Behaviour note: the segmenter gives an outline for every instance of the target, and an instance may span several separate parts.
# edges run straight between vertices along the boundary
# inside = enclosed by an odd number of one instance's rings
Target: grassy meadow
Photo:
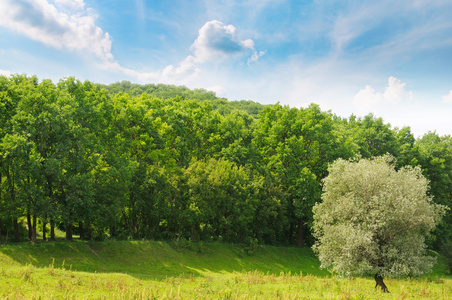
[[[331,276],[327,271],[319,269],[319,262],[309,248],[303,248],[259,246],[254,249],[247,248],[241,245],[210,243],[129,241],[85,242],[77,241],[71,242],[40,243],[35,245],[24,243],[0,247],[0,299],[7,299],[452,299],[452,277],[447,275],[447,268],[440,259],[432,273],[421,278],[385,279],[391,294],[385,294],[374,289],[375,282],[372,278],[343,279]]]

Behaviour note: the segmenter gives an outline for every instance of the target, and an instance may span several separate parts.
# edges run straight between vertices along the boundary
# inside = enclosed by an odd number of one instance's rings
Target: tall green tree
[[[55,99],[58,96],[54,85],[49,81],[45,81],[38,83],[36,78],[32,77],[29,81],[21,80],[20,99],[17,105],[16,112],[12,118],[12,125],[11,136],[13,140],[6,144],[12,146],[4,151],[10,152],[14,149],[21,149],[20,153],[20,159],[14,163],[16,187],[21,196],[23,204],[22,207],[27,215],[29,232],[29,236],[32,241],[36,243],[36,224],[38,216],[45,219],[50,206],[49,202],[52,197],[48,192],[47,183],[52,174],[55,170],[51,166],[54,162],[54,155],[58,146],[58,140],[59,127],[56,119],[61,117],[57,108]],[[24,145],[23,147],[17,146],[20,144]]]
[[[191,232],[193,238],[202,233],[199,231],[205,231],[217,237],[221,237],[226,241],[244,241],[248,237],[252,236],[251,224],[253,223],[258,200],[252,184],[253,179],[250,173],[243,167],[238,166],[234,163],[223,159],[218,160],[212,159],[205,161],[197,161],[190,165],[186,172],[188,188],[188,197],[184,215],[186,216],[187,224],[192,224]]]
[[[255,119],[245,111],[235,110],[221,119],[221,123],[218,127],[218,132],[221,138],[221,150],[216,153],[215,157],[222,157],[241,165],[251,165],[255,166],[257,162],[257,152],[252,142],[255,125]]]
[[[254,143],[259,151],[263,163],[262,167],[269,170],[271,175],[281,186],[287,198],[282,200],[287,209],[289,224],[287,235],[289,242],[296,236],[296,244],[300,247],[304,244],[305,238],[309,233],[308,229],[312,220],[311,208],[319,198],[321,184],[320,179],[325,175],[328,163],[334,159],[337,140],[333,128],[331,114],[321,111],[317,105],[312,104],[309,108],[301,109],[285,107],[278,105],[268,106],[260,113],[254,137]]]
[[[124,163],[121,170],[130,177],[128,184],[128,190],[121,204],[121,219],[126,224],[131,236],[140,238],[146,228],[150,223],[154,213],[150,211],[154,204],[154,193],[158,193],[152,184],[154,172],[150,171],[150,167],[154,165],[158,165],[163,158],[168,158],[167,163],[173,161],[165,149],[165,144],[161,134],[165,132],[166,127],[160,117],[155,115],[152,106],[153,102],[145,96],[133,98],[126,94],[119,94],[113,99],[114,103],[115,115],[113,119],[112,132],[116,133],[115,137],[116,141],[116,149],[121,155]]]
[[[429,193],[432,195],[435,202],[441,204],[445,205],[450,208],[447,212],[443,219],[434,232],[432,244],[436,249],[440,248],[443,242],[452,240],[452,152],[452,139],[450,135],[440,136],[434,132],[429,132],[417,140],[416,144],[419,148],[421,156],[420,163],[423,169],[423,173],[430,181],[430,188]]]
[[[8,230],[10,224],[12,224],[16,241],[20,240],[18,219],[26,213],[26,210],[22,207],[18,193],[16,173],[18,167],[22,165],[22,161],[18,158],[23,156],[21,153],[22,145],[26,142],[20,134],[17,134],[16,114],[21,110],[18,106],[37,85],[37,77],[28,77],[25,75],[13,75],[10,77],[0,76],[0,168],[0,204],[2,208],[0,213],[0,217],[9,225],[3,226]],[[31,238],[31,228],[29,237]]]

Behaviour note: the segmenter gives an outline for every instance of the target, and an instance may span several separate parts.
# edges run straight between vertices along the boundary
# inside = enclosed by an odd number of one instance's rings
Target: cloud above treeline
[[[9,71],[0,69],[0,75],[4,76],[8,76],[8,78],[11,74]]]
[[[237,38],[237,28],[232,25],[226,25],[217,20],[211,20],[213,21],[206,22],[199,31],[199,35],[192,45],[190,49],[194,52],[197,62],[202,63],[215,60],[219,60],[241,53],[246,52],[250,50],[254,50],[254,42],[250,38],[242,41]]]
[[[388,84],[385,89],[383,93],[375,91],[375,89],[368,85],[357,93],[354,98],[354,104],[358,109],[373,111],[377,111],[381,108],[388,105],[397,105],[414,99],[413,94],[411,91],[406,90],[406,83],[402,83],[400,80],[392,76],[388,80]]]
[[[95,24],[97,16],[93,10],[86,7],[84,0],[1,0],[0,5],[0,26],[6,27],[31,39],[55,48],[94,54],[99,60],[99,66],[104,69],[123,74],[143,82],[153,81],[177,83],[185,82],[195,77],[201,73],[201,65],[208,63],[220,63],[229,58],[243,57],[251,54],[248,63],[257,61],[265,52],[257,52],[254,47],[254,41],[250,39],[239,40],[237,27],[230,25],[226,25],[217,20],[208,21],[199,29],[198,36],[189,49],[192,53],[176,65],[169,65],[159,70],[148,72],[143,72],[122,66],[120,62],[116,61],[111,51],[112,45],[112,40],[109,34]]]
[[[180,80],[191,76],[195,76],[200,73],[200,65],[207,63],[220,63],[228,58],[246,55],[251,51],[254,52],[250,59],[257,61],[259,57],[266,53],[261,51],[259,55],[255,54],[254,43],[252,39],[240,40],[237,34],[237,28],[232,25],[226,25],[216,19],[205,23],[198,32],[198,36],[190,48],[194,55],[189,55],[180,63],[178,67],[174,67],[173,65],[167,66],[159,77],[165,80],[171,78]]]

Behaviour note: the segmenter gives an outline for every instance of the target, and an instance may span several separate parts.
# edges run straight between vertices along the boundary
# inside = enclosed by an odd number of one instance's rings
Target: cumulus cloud
[[[406,101],[413,100],[413,96],[412,92],[406,90],[406,83],[402,83],[399,79],[391,76],[388,80],[388,85],[383,93],[377,92],[372,87],[368,85],[357,93],[354,98],[354,105],[360,109],[369,110],[377,110],[383,105],[395,105],[402,102]]]
[[[442,97],[443,103],[448,103],[452,104],[452,90],[451,90],[448,95],[446,95]]]
[[[205,23],[198,31],[198,36],[189,49],[193,51],[193,55],[188,55],[177,68],[172,65],[168,66],[162,71],[161,76],[162,80],[168,80],[172,79],[178,81],[193,78],[201,73],[200,65],[211,62],[219,62],[230,57],[234,57],[238,55],[243,55],[250,51],[254,51],[254,43],[252,39],[239,40],[236,27],[232,25],[226,25],[216,19]],[[255,52],[248,61],[253,62],[257,61],[266,52]]]
[[[113,56],[111,53],[111,40],[109,34],[104,32],[95,24],[96,16],[90,9],[84,9],[85,4],[83,0],[55,0],[53,4],[46,0],[2,0],[0,3],[0,26],[7,27],[32,39],[58,49],[65,48],[70,50],[89,51],[93,53],[99,58],[106,60],[112,60]],[[65,9],[57,9],[57,5],[59,7]]]
[[[254,42],[250,39],[241,40],[238,36],[236,27],[232,25],[226,25],[217,20],[207,21],[199,30],[198,36],[190,48],[193,53],[185,58],[177,65],[170,65],[152,72],[142,72],[121,66],[114,58],[111,49],[112,42],[109,34],[96,25],[97,16],[92,9],[86,7],[84,0],[0,0],[0,26],[8,28],[29,38],[55,48],[91,53],[100,60],[100,67],[115,72],[124,74],[144,82],[155,81],[174,83],[184,83],[200,74],[200,65],[211,62],[218,62],[228,58],[246,54],[252,51],[254,53],[247,63],[256,62],[265,52],[257,52],[254,48]],[[137,7],[144,7],[144,0],[136,0]]]
[[[387,86],[383,95],[385,100],[391,102],[400,102],[404,100],[412,100],[413,96],[412,92],[408,91],[405,89],[406,85],[406,83],[402,83],[399,79],[396,78],[391,76],[388,80],[388,86]]]
[[[11,72],[4,70],[0,69],[0,75],[9,77],[11,74]]]
[[[232,25],[225,25],[221,22],[217,20],[211,20],[213,21],[206,22],[199,31],[199,35],[190,48],[194,52],[197,62],[202,63],[213,60],[220,59],[246,51],[254,50],[254,43],[251,39],[239,40],[237,36],[237,29]]]
[[[162,78],[167,81],[171,79],[178,81],[185,79],[190,79],[188,78],[194,77],[200,73],[200,70],[196,62],[196,58],[190,55],[182,61],[178,67],[174,67],[173,65],[170,65],[165,68],[162,73]]]

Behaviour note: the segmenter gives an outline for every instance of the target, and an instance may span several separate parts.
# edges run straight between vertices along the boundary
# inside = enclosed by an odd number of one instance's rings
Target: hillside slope
[[[319,262],[310,249],[306,248],[259,246],[253,250],[247,252],[245,247],[239,245],[216,243],[205,243],[199,244],[138,241],[109,241],[92,243],[80,242],[71,242],[43,243],[35,245],[19,244],[0,248],[0,266],[7,265],[30,265],[40,268],[48,267],[52,265],[56,268],[69,268],[75,271],[106,273],[124,273],[142,279],[162,279],[183,274],[187,276],[203,276],[209,273],[225,273],[255,271],[274,274],[285,272],[309,274],[319,276],[327,276],[329,272],[319,269]]]
[[[36,245],[26,244],[18,244],[0,247],[0,298],[5,299],[266,299],[423,299],[449,299],[452,291],[452,281],[449,276],[445,276],[446,268],[441,260],[432,273],[423,278],[388,279],[387,283],[391,290],[391,294],[384,294],[374,288],[374,280],[370,278],[343,279],[329,276],[327,272],[319,269],[319,262],[309,248],[277,247],[259,246],[254,249],[247,248],[242,245],[217,243],[188,243],[133,241],[114,241],[90,243],[78,241],[72,242],[41,243]]]

